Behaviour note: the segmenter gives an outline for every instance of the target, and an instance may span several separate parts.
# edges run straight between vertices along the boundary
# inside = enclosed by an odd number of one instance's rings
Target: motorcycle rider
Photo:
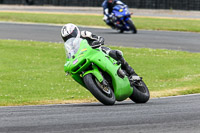
[[[76,25],[69,23],[65,25],[64,25],[61,30],[61,36],[65,43],[68,39],[72,38],[81,37],[79,38],[85,39],[87,40],[89,45],[93,48],[100,48],[103,52],[107,54],[116,60],[120,63],[121,63],[122,69],[123,69],[127,72],[130,79],[131,80],[139,80],[141,79],[135,72],[131,66],[127,63],[123,57],[123,55],[121,51],[119,50],[111,50],[111,49],[107,47],[103,47],[102,45],[104,45],[104,38],[100,36],[95,35],[91,32],[89,31],[85,31],[85,30],[80,32],[79,28]]]
[[[104,2],[102,4],[104,16],[103,19],[107,25],[112,26],[110,27],[114,29],[115,27],[115,26],[112,22],[112,11],[114,6],[117,5],[126,5],[124,3],[119,0],[104,0]]]

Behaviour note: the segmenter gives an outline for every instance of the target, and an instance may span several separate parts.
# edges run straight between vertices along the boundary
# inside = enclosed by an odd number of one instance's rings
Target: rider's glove
[[[99,46],[104,45],[104,38],[99,36],[97,36],[97,39],[93,41],[91,47],[94,48],[101,47]]]
[[[95,48],[100,46],[103,45],[104,45],[104,38],[100,36],[97,36],[88,31],[81,31],[81,37],[88,39],[92,41],[91,47]]]
[[[88,31],[81,31],[81,37],[86,38],[88,38],[94,41],[99,41],[103,46],[104,42],[104,38],[96,35],[92,34],[92,32]]]
[[[111,19],[113,16],[113,14],[110,14],[108,17]]]
[[[104,45],[104,38],[100,36],[98,36],[98,39],[97,39],[100,44],[103,45]]]
[[[81,31],[81,37],[86,38],[94,39],[92,37],[92,33],[88,31]]]
[[[113,20],[114,16],[114,14],[111,14],[108,16],[109,20]]]

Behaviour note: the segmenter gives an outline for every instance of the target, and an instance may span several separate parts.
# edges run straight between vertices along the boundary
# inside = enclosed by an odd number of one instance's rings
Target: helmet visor
[[[77,53],[79,48],[80,48],[80,44],[82,40],[81,38],[72,38],[68,40],[64,43],[64,44],[66,55],[68,58],[71,58],[73,55]]]
[[[79,33],[78,34],[78,29],[77,28],[73,28],[75,29],[67,36],[63,38],[64,40],[65,41],[66,41],[71,38],[76,38],[77,37]]]

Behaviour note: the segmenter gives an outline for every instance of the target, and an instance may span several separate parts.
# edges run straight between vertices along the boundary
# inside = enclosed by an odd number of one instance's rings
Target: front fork
[[[122,21],[122,26],[125,26],[127,28],[125,29],[130,29],[129,25],[127,25],[126,21],[129,20],[129,17],[124,17],[126,18],[123,17],[121,18],[120,19],[121,23]]]
[[[98,69],[96,65],[92,64],[92,66],[93,70],[90,70],[84,73],[83,76],[84,77],[86,75],[91,73],[92,74],[93,74],[100,83],[103,82],[103,77]]]
[[[83,72],[83,77],[88,74],[92,74],[94,76],[96,76],[94,77],[98,80],[99,84],[100,82],[102,86],[103,84],[103,88],[109,86],[108,82],[105,80],[100,71],[99,71],[97,66],[93,64],[92,65],[93,70],[90,70],[84,73]]]

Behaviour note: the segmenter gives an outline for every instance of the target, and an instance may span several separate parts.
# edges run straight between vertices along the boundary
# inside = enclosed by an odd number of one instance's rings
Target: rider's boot
[[[125,61],[124,65],[123,63],[122,66],[123,67],[124,67],[129,76],[129,79],[134,81],[135,80],[141,80],[141,77],[139,77],[131,66]]]
[[[133,69],[125,60],[123,57],[123,55],[121,51],[117,50],[111,50],[110,48],[106,47],[101,47],[104,52],[116,60],[121,64],[123,70],[124,69],[127,73],[128,75],[130,80],[134,81],[135,80],[141,80],[141,77],[138,76]]]
[[[133,81],[140,80],[141,80],[141,77],[138,76],[134,70],[128,63],[129,62],[126,62],[122,55],[123,54],[119,51],[116,51],[116,54],[122,66],[122,69],[126,70],[127,74],[128,72],[129,79]]]

